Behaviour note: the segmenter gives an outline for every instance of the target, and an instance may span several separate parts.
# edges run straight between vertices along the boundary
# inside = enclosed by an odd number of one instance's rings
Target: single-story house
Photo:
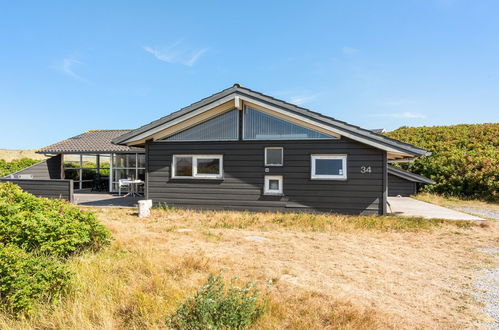
[[[387,196],[414,194],[417,182],[427,184],[432,181],[387,165],[392,161],[411,160],[417,157],[431,155],[426,150],[306,109],[235,84],[233,86],[134,130],[97,130],[88,132],[43,148],[38,151],[53,157],[13,175],[43,176],[48,179],[74,179],[74,190],[90,188],[95,173],[107,179],[105,189],[116,192],[120,178],[131,178],[145,180],[144,190],[145,198],[177,207],[208,209],[226,209],[272,211],[302,210],[356,214],[386,214]]]

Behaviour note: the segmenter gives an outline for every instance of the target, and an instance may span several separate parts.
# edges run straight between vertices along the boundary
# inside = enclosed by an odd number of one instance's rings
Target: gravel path
[[[456,208],[457,209],[464,212],[478,215],[497,220],[499,220],[499,211],[497,210],[492,210],[483,208],[466,206],[461,206]]]
[[[499,267],[483,270],[477,275],[475,286],[475,290],[474,294],[477,300],[483,303],[482,311],[488,315],[493,319],[491,323],[485,324],[486,328],[493,329],[499,329]],[[484,249],[483,252],[491,253],[497,258],[499,258],[499,248],[492,248],[490,249]]]

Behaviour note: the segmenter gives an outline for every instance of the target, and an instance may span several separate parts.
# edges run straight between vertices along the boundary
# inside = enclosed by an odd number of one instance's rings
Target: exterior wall
[[[401,195],[399,196],[407,197],[413,195],[417,192],[417,183],[415,182],[409,181],[394,175],[390,174],[388,176],[388,196],[396,196]]]
[[[20,186],[23,190],[32,194],[38,197],[54,198],[58,198],[67,200],[71,202],[73,201],[73,180],[40,179],[14,179],[0,178],[0,182],[11,182],[16,184]]]
[[[147,182],[146,190],[147,198],[152,199],[155,204],[162,203],[177,207],[211,209],[230,209],[260,211],[307,211],[332,212],[352,214],[383,214],[384,206],[384,191],[385,187],[383,177],[386,172],[386,152],[371,147],[345,138],[337,140],[279,141],[190,142],[148,142],[146,146]],[[223,154],[224,178],[220,180],[206,179],[172,179],[170,169],[173,154]],[[311,180],[311,154],[347,154],[347,181],[328,180]],[[264,147],[284,147],[284,167],[268,167],[269,172],[265,173],[264,158]],[[263,196],[264,177],[266,175],[283,175],[284,196]],[[371,167],[371,172],[361,173],[361,167]]]
[[[33,179],[61,179],[61,155],[57,155],[48,159],[35,164],[31,166],[11,174],[8,177],[12,176],[16,179],[18,175],[26,175],[31,174],[33,177]]]

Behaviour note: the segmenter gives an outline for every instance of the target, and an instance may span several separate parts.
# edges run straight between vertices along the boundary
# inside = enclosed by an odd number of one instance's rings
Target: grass
[[[157,329],[166,328],[166,320],[186,298],[193,295],[212,273],[223,272],[228,279],[236,275],[241,285],[253,280],[266,302],[266,311],[253,327],[260,329],[311,329],[442,328],[473,327],[481,317],[468,291],[474,270],[492,261],[476,249],[497,244],[497,227],[479,227],[468,223],[418,219],[409,220],[395,217],[360,217],[333,215],[194,211],[169,209],[152,211],[151,217],[139,220],[132,209],[95,208],[100,220],[111,230],[115,239],[109,248],[97,254],[85,254],[70,260],[70,267],[75,274],[72,288],[54,309],[41,305],[29,319],[17,319],[0,312],[0,329]],[[255,242],[245,240],[245,236],[264,236],[267,241]],[[193,231],[177,231],[188,228]]]

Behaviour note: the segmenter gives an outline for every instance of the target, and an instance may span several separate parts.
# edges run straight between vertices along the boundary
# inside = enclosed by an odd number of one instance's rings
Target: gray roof
[[[420,175],[406,171],[394,166],[388,165],[388,174],[394,175],[403,179],[413,182],[415,182],[427,184],[435,184],[436,182],[430,179]]]
[[[122,135],[130,132],[131,130],[115,129],[117,130],[91,130],[87,132],[64,140],[37,150],[37,153],[48,154],[59,154],[82,153],[110,153],[119,152],[123,153],[134,152],[144,152],[144,148],[131,147],[120,145],[118,145],[111,143],[112,140]]]
[[[386,131],[382,128],[380,129],[370,129],[370,131],[372,131],[374,133],[380,134]]]
[[[428,151],[414,146],[373,132],[321,114],[298,106],[249,89],[242,87],[238,84],[234,84],[233,86],[190,105],[170,114],[114,139],[112,142],[118,144],[125,144],[135,137],[139,135],[191,112],[201,107],[214,103],[220,99],[232,94],[242,96],[274,106],[302,116],[306,118],[328,126],[342,134],[348,134],[348,136],[359,141],[370,142],[389,147],[414,156],[431,155]]]

